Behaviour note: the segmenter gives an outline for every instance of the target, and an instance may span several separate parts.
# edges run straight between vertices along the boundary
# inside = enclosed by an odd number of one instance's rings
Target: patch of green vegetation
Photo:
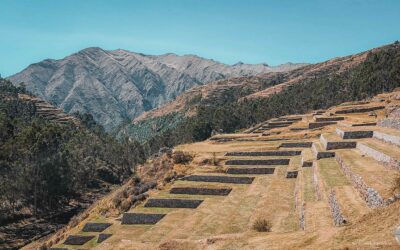
[[[329,188],[334,188],[332,187],[339,186],[350,185],[350,184],[346,177],[339,168],[339,166],[337,162],[332,158],[326,158],[324,159],[320,159],[319,162],[319,169],[322,177],[325,182]]]

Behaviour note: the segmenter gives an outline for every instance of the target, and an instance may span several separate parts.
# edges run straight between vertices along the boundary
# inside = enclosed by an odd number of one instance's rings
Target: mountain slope
[[[119,49],[111,51],[107,51],[99,48],[88,48],[60,60],[47,60],[31,65],[21,72],[8,78],[15,84],[25,83],[27,90],[61,108],[68,113],[80,112],[92,114],[95,120],[109,130],[113,129],[122,122],[133,118],[148,110],[158,107],[170,100],[174,99],[183,92],[193,87],[202,85],[206,83],[230,77],[247,76],[276,71],[287,71],[301,66],[304,64],[289,64],[273,67],[263,64],[252,65],[239,63],[232,66],[192,55],[179,56],[174,54],[168,54],[157,56],[146,55]]]
[[[271,117],[293,113],[306,112],[313,109],[325,108],[342,102],[363,99],[383,91],[387,91],[399,86],[400,78],[400,46],[396,43],[353,55],[334,59],[321,63],[306,66],[287,72],[272,72],[252,77],[231,78],[195,88],[160,108],[147,112],[136,118],[130,123],[120,127],[118,133],[120,137],[128,136],[135,140],[148,141],[150,146],[161,145],[171,146],[175,143],[180,143],[207,138],[214,131],[233,132],[238,129],[253,125]]]

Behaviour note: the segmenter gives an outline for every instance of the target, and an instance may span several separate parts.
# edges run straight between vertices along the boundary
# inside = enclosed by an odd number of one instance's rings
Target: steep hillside
[[[0,78],[0,249],[18,249],[33,240],[49,234],[66,224],[70,218],[90,205],[94,201],[125,181],[134,171],[135,165],[143,161],[145,157],[143,148],[135,142],[124,141],[119,143],[113,138],[105,134],[89,115],[79,113],[76,118],[66,114],[27,92],[21,87],[17,88],[8,81]]]
[[[172,100],[188,89],[213,81],[230,77],[255,75],[261,73],[292,70],[304,64],[288,64],[272,67],[264,64],[252,65],[240,63],[232,66],[224,64],[211,60],[192,55],[179,56],[174,54],[168,54],[157,56],[153,56],[121,50],[108,51],[98,48],[88,48],[60,60],[46,60],[31,65],[20,73],[14,75],[8,78],[15,84],[25,83],[27,90],[62,109],[68,113],[78,112],[91,114],[95,120],[109,130],[113,129],[124,121],[132,119],[146,111],[160,106],[166,102]]]
[[[119,129],[119,136],[126,136],[143,141],[148,141],[150,145],[170,145],[206,138],[210,136],[213,131],[233,132],[238,129],[244,128],[275,116],[303,112],[314,109],[325,108],[342,102],[362,99],[384,91],[388,91],[400,85],[400,45],[396,43],[347,57],[337,58],[321,63],[307,66],[287,72],[262,74],[255,77],[234,78],[220,81],[196,88],[160,108],[145,113]]]
[[[51,247],[59,249],[187,249],[232,249],[399,249],[400,223],[400,132],[398,112],[400,108],[400,88],[393,91],[360,101],[343,103],[325,110],[317,110],[309,113],[275,117],[243,132],[232,134],[220,134],[201,142],[180,145],[139,167],[138,174],[143,182],[138,182],[120,188],[87,211],[81,219],[48,238],[29,245],[24,249],[33,249]],[[129,205],[118,211],[120,196]],[[151,188],[143,188],[144,182],[152,182]]]

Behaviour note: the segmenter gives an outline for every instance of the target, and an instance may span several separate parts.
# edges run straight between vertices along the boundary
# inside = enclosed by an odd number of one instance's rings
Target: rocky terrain
[[[28,91],[69,113],[79,112],[92,114],[95,120],[108,130],[112,130],[124,121],[132,119],[146,111],[159,107],[169,101],[174,99],[186,90],[218,80],[240,76],[250,76],[263,73],[288,71],[305,65],[289,63],[273,67],[263,64],[257,64],[253,65],[241,63],[230,65],[223,64],[216,61],[192,55],[179,56],[175,54],[167,54],[156,56],[140,54],[120,49],[109,51],[98,48],[88,48],[59,60],[48,59],[31,65],[21,72],[8,78],[15,84],[24,82]]]

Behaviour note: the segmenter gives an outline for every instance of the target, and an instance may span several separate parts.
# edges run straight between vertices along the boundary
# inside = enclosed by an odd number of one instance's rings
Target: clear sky
[[[266,63],[273,65],[289,62],[319,62],[333,57],[351,54],[389,43],[400,40],[400,0],[236,0],[65,0],[0,0],[0,73],[4,77],[16,73],[32,63],[48,58],[59,59],[86,47],[94,46],[110,49],[120,48],[148,54],[161,54],[171,52],[179,54],[195,54],[230,64],[240,61],[247,63]]]

